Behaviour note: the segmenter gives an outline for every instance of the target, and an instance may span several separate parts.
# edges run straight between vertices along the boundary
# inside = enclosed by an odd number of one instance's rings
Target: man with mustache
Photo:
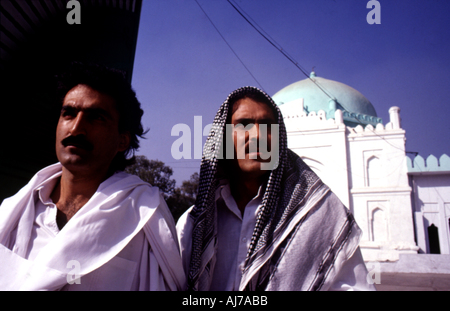
[[[195,205],[180,218],[177,225],[184,267],[187,274],[188,290],[245,290],[249,291],[264,290],[374,290],[373,286],[367,282],[367,271],[358,246],[361,232],[349,211],[330,190],[296,154],[287,148],[287,137],[282,115],[273,100],[261,90],[251,87],[243,87],[230,94],[217,113],[204,149],[200,173],[200,185]]]
[[[19,193],[3,202],[0,209],[0,290],[183,290],[185,281],[173,219],[158,188],[152,187],[135,176],[124,173],[125,167],[134,162],[134,152],[139,146],[139,137],[143,137],[144,132],[141,122],[143,112],[133,90],[121,72],[101,67],[74,64],[68,73],[59,77],[59,92],[63,103],[56,131],[56,152],[59,163],[40,170]]]

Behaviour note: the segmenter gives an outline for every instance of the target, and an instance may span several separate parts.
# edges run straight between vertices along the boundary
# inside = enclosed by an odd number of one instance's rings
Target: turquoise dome
[[[334,118],[335,109],[340,109],[343,113],[344,119],[344,123],[350,126],[354,127],[360,124],[364,126],[370,124],[375,125],[382,122],[381,118],[378,118],[375,109],[369,100],[356,90],[348,85],[316,76],[315,72],[311,72],[310,78],[296,82],[284,88],[273,95],[273,99],[278,106],[300,98],[304,98],[304,110],[306,113],[315,112],[322,110],[327,113],[327,118]]]

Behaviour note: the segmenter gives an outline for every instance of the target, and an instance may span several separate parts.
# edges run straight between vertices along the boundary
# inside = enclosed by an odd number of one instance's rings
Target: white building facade
[[[299,155],[320,177],[352,212],[363,233],[360,245],[365,261],[375,263],[385,278],[377,288],[394,290],[409,289],[450,289],[450,158],[444,154],[439,161],[427,160],[431,163],[427,167],[422,158],[418,157],[412,162],[405,152],[406,133],[401,127],[400,108],[392,107],[389,111],[391,120],[384,126],[372,105],[361,93],[342,83],[318,77],[313,72],[309,78],[292,84],[272,96],[283,114],[288,135],[288,147]],[[435,269],[424,263],[418,267],[409,267],[412,257],[431,253],[440,254],[439,259],[433,258],[439,262],[439,269]],[[410,276],[418,274],[423,283],[411,283]],[[434,280],[438,274],[439,281]]]
[[[414,219],[416,227],[416,238],[420,253],[443,254],[450,254],[450,157],[443,155],[438,159],[431,154],[426,160],[419,156],[415,157],[413,162],[409,157],[407,162],[410,181],[413,190],[412,204]]]

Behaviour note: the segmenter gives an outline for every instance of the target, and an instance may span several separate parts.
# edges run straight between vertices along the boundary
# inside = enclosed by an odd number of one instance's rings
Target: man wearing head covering
[[[59,78],[62,107],[56,131],[56,152],[59,162],[39,171],[24,188],[11,198],[5,199],[0,207],[0,290],[185,290],[185,277],[180,256],[174,221],[159,190],[136,177],[123,172],[126,166],[132,163],[134,157],[129,158],[139,146],[138,138],[144,134],[141,122],[143,112],[134,92],[122,73],[102,67],[74,64],[70,71]],[[39,150],[30,150],[30,155]]]
[[[273,100],[264,92],[254,87],[243,87],[231,93],[217,113],[204,149],[200,172],[200,185],[195,205],[180,218],[177,228],[189,290],[230,290],[234,291],[279,290],[283,291],[304,290],[373,290],[374,286],[367,283],[367,271],[358,246],[361,232],[350,212],[306,164],[293,152],[287,148],[287,137],[282,115]]]

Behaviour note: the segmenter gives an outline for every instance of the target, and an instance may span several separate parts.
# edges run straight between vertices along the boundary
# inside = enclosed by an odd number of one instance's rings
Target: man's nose
[[[71,127],[71,134],[72,136],[76,136],[81,134],[86,135],[87,133],[87,123],[86,116],[81,112],[77,114],[77,115],[73,120]]]
[[[267,142],[270,136],[270,129],[268,125],[266,124],[258,124],[258,123],[253,126],[249,132],[249,140],[253,140],[258,142],[258,146],[260,146],[262,142]]]
[[[253,124],[249,131],[249,140],[258,140],[259,138],[260,133],[259,132],[259,125],[257,124]]]

